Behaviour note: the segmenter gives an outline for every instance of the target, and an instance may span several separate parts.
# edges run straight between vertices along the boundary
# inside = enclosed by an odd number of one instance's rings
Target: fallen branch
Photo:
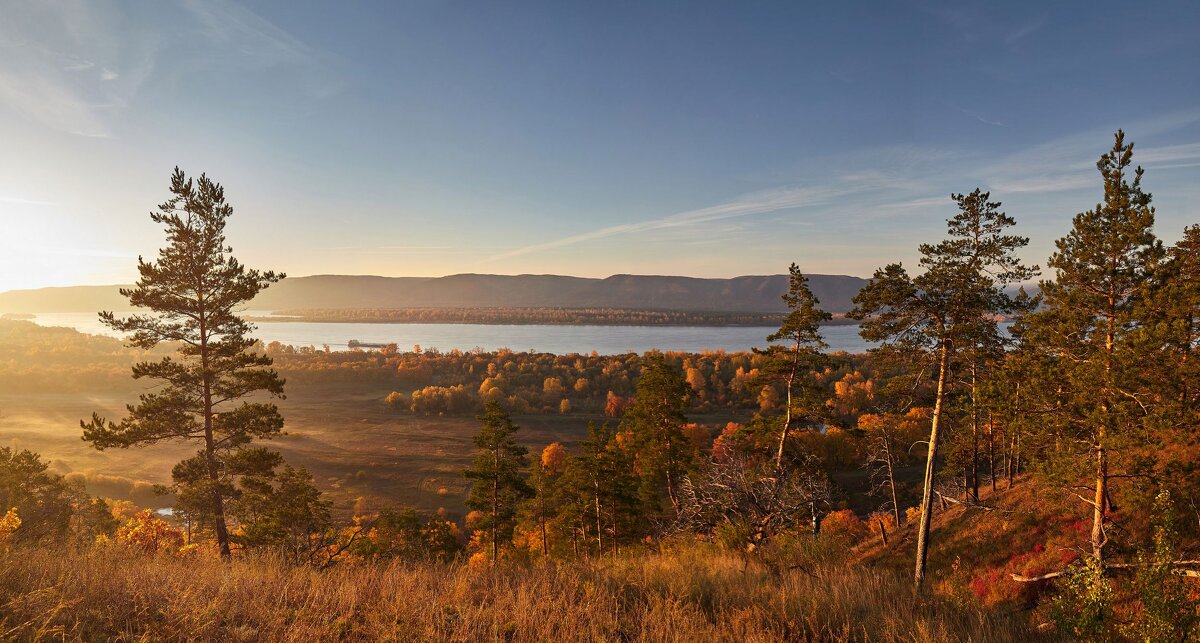
[[[1009,510],[1006,510],[980,503],[976,501],[962,501],[946,495],[939,491],[935,491],[936,495],[940,498],[941,501],[969,508],[980,509],[986,511],[999,511],[1002,513],[1013,513]]]
[[[1029,576],[1013,573],[1011,577],[1013,581],[1021,583],[1029,583],[1045,581],[1067,575],[1068,570],[1060,570],[1036,576]],[[1185,567],[1200,566],[1200,560],[1183,560],[1172,563],[1172,573],[1176,575],[1200,578],[1200,571],[1191,569],[1185,569]],[[1141,565],[1134,563],[1114,563],[1104,565],[1104,571],[1121,572],[1126,572],[1138,569]]]

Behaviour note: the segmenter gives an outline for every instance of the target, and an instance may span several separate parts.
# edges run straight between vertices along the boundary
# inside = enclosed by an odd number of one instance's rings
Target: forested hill
[[[706,279],[676,276],[616,275],[601,279],[551,275],[498,275],[462,274],[433,278],[326,275],[289,278],[270,288],[253,301],[251,308],[269,310],[305,308],[346,309],[422,307],[522,307],[609,308],[696,311],[784,312],[781,296],[787,289],[788,275],[746,276],[724,279]],[[0,312],[18,313],[85,312],[128,308],[118,291],[119,286],[80,286],[0,292]],[[851,309],[851,299],[867,281],[857,277],[834,275],[810,275],[810,286],[827,311],[839,314]]]

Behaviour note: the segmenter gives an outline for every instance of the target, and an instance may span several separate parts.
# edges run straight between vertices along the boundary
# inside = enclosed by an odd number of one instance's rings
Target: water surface
[[[623,326],[595,325],[512,325],[413,323],[360,323],[259,321],[254,336],[267,343],[275,341],[296,346],[328,346],[334,350],[345,350],[351,340],[373,344],[395,343],[405,351],[415,345],[444,351],[481,349],[488,351],[506,348],[516,351],[534,351],[561,354],[597,352],[601,354],[640,353],[651,350],[698,352],[707,350],[746,351],[753,347],[766,345],[765,337],[777,328],[771,327]],[[114,336],[118,335],[101,324],[94,313],[48,313],[36,315],[34,322],[46,326],[67,326],[86,333]],[[830,351],[863,352],[870,346],[858,336],[858,325],[822,326],[822,333]],[[267,314],[257,311],[247,311],[248,317]]]

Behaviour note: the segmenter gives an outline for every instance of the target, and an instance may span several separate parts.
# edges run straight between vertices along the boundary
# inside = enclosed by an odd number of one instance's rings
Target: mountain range
[[[553,275],[509,275],[459,274],[442,277],[393,277],[350,275],[321,275],[287,278],[263,292],[248,307],[254,310],[402,308],[425,307],[456,308],[491,308],[495,307],[614,308],[646,310],[696,311],[781,312],[786,309],[781,299],[788,286],[788,275],[743,276],[725,279],[620,274],[601,279]],[[89,312],[100,310],[128,310],[128,303],[118,292],[120,285],[56,287],[0,292],[0,312],[17,313]],[[825,310],[837,314],[852,309],[851,299],[868,281],[853,276],[808,274],[810,286]]]

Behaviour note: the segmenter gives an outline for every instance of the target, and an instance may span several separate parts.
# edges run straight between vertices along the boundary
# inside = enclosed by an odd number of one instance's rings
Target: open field
[[[356,499],[362,497],[368,508],[403,505],[425,510],[446,509],[459,513],[467,489],[461,472],[473,456],[472,438],[478,430],[478,422],[471,416],[423,416],[392,411],[381,401],[388,391],[344,384],[288,388],[288,397],[279,404],[286,420],[286,435],[269,444],[292,463],[307,467],[315,476],[319,487],[331,496],[339,513],[353,511]],[[148,485],[169,482],[172,465],[191,454],[192,446],[165,444],[141,448],[98,451],[82,440],[78,421],[95,411],[116,420],[136,394],[131,392],[106,392],[92,394],[0,393],[0,445],[30,449],[41,454],[58,474],[85,473],[92,493],[134,500],[140,504],[170,504],[166,499],[155,497]],[[608,419],[598,414],[516,416],[520,441],[534,450],[556,441],[572,447],[585,435],[588,421],[602,422]],[[695,421],[720,425],[734,417],[726,414],[695,417]]]

